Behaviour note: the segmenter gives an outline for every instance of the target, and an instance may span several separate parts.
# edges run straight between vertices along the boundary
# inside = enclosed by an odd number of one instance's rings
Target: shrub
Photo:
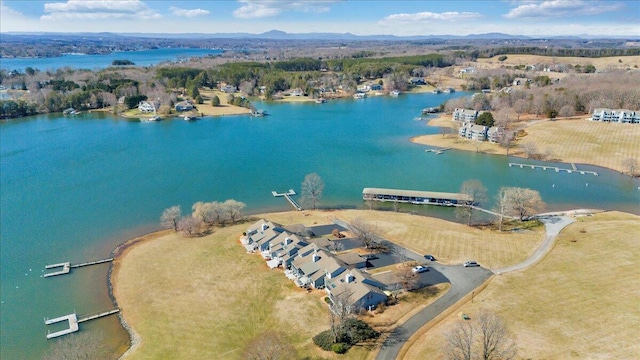
[[[349,350],[350,346],[349,344],[345,343],[336,343],[332,345],[331,350],[336,353],[339,354],[343,354],[347,352]]]
[[[313,341],[316,345],[324,350],[328,351],[332,351],[332,347],[334,344],[333,339],[333,335],[329,329],[318,334],[313,337]]]
[[[374,339],[380,336],[380,333],[373,329],[370,325],[363,321],[359,319],[347,319],[344,324],[344,328],[347,332],[350,344],[354,344],[371,339]]]

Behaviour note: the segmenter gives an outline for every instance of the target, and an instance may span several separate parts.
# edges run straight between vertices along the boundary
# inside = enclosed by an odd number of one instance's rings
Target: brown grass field
[[[485,68],[497,68],[504,65],[509,65],[513,66],[518,65],[547,64],[547,65],[560,64],[566,64],[586,66],[590,64],[601,70],[608,69],[624,69],[640,67],[640,56],[630,56],[608,57],[597,58],[575,57],[558,57],[534,55],[516,54],[507,54],[507,59],[501,62],[497,59],[501,56],[496,56],[486,59],[483,58],[476,60],[480,67]]]
[[[532,121],[525,129],[527,135],[518,139],[508,153],[513,156],[527,157],[520,147],[523,143],[534,142],[542,155],[548,155],[553,159],[561,162],[596,165],[622,172],[628,171],[623,164],[624,160],[628,158],[640,159],[640,127],[636,124],[624,124],[593,122],[580,117],[579,119],[543,120]],[[498,145],[487,142],[477,142],[460,138],[457,134],[444,135],[439,134],[418,136],[410,140],[414,142],[425,145],[441,147],[450,147],[461,150],[472,151],[501,155],[506,155],[506,149]],[[429,122],[429,126],[454,127],[450,115],[444,115]]]
[[[128,358],[135,359],[169,358],[174,359],[238,359],[242,357],[242,349],[250,340],[269,329],[281,329],[298,350],[300,356],[310,356],[314,358],[366,359],[371,353],[364,347],[353,347],[346,355],[340,356],[320,350],[312,343],[311,337],[328,327],[328,316],[323,291],[308,292],[297,288],[279,270],[269,270],[259,255],[246,253],[237,240],[247,224],[219,228],[213,233],[204,237],[186,238],[169,230],[146,236],[143,241],[129,247],[115,260],[113,279],[114,293],[122,310],[123,316],[142,340]],[[541,231],[511,235],[479,230],[441,220],[406,214],[369,211],[346,210],[342,211],[314,211],[277,213],[264,215],[270,220],[284,224],[325,224],[336,218],[347,220],[359,217],[376,223],[388,237],[420,252],[429,252],[446,262],[460,262],[473,257],[487,266],[502,266],[515,263],[525,258],[541,240]],[[406,318],[418,308],[435,299],[412,294],[398,305],[389,307],[383,313],[364,318],[382,330],[390,330],[399,319]]]
[[[638,262],[640,258],[640,217],[633,215],[615,212],[609,212],[581,218],[558,235],[554,249],[543,261],[526,271],[496,276],[484,292],[476,296],[473,303],[467,303],[459,311],[422,335],[406,353],[405,359],[442,358],[443,332],[456,321],[460,321],[460,314],[464,313],[472,316],[481,308],[493,310],[504,318],[517,343],[520,359],[637,359],[640,354],[638,331],[640,324],[640,269]]]

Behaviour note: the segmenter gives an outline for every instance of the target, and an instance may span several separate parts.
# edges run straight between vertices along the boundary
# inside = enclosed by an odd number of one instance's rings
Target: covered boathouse
[[[458,204],[469,204],[472,200],[468,195],[460,193],[432,192],[428,191],[420,191],[376,188],[363,188],[363,200],[367,201],[398,202],[422,205],[454,206]]]

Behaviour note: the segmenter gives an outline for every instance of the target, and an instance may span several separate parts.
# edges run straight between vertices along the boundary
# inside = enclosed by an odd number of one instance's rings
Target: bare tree
[[[192,216],[185,216],[180,219],[177,225],[177,229],[185,233],[190,236],[194,235],[197,231],[200,225],[200,220],[195,218]]]
[[[469,201],[465,201],[458,205],[455,210],[456,214],[459,218],[466,218],[467,222],[467,225],[471,225],[474,212],[473,206],[479,206],[488,200],[487,197],[487,189],[479,180],[474,179],[463,182],[460,188],[460,193],[466,195]]]
[[[471,320],[464,320],[457,323],[445,333],[446,341],[444,349],[445,354],[448,359],[463,360],[479,359],[488,360],[506,360],[513,359],[517,356],[517,351],[515,343],[508,331],[504,322],[497,314],[484,310],[480,310],[477,316]]]
[[[306,175],[301,185],[302,193],[302,203],[315,209],[319,203],[321,198],[324,187],[324,183],[320,177],[317,173],[313,173]]]
[[[512,143],[515,138],[515,131],[505,130],[502,134],[499,139],[499,144],[507,149],[507,156],[509,155],[509,151]]]
[[[537,156],[538,152],[537,146],[535,143],[531,142],[526,142],[521,145],[522,149],[529,159],[530,158]]]
[[[245,346],[243,358],[249,360],[285,360],[298,358],[297,352],[295,348],[287,339],[284,333],[277,331],[270,330],[258,335]]]
[[[353,292],[346,287],[344,285],[341,292],[333,291],[330,297],[330,301],[331,301],[329,309],[330,323],[330,329],[334,339],[334,342],[339,342],[339,339],[343,331],[343,326],[344,322],[355,314],[356,307],[351,298]]]
[[[502,193],[504,203],[502,204],[504,212],[510,215],[518,216],[520,220],[522,220],[542,210],[545,205],[540,196],[539,192],[528,188],[509,187],[505,188],[501,188],[499,194]]]
[[[357,218],[349,224],[349,228],[356,238],[357,239],[362,242],[365,248],[375,248],[379,240],[379,235],[380,231],[376,225],[371,223],[367,222],[360,218]]]
[[[575,115],[575,110],[573,105],[565,105],[559,110],[558,114],[559,116],[567,118]]]
[[[229,199],[224,202],[223,206],[228,218],[234,223],[242,217],[242,211],[247,205],[242,202],[240,202],[233,199]]]
[[[626,170],[630,176],[635,176],[639,166],[638,159],[632,157],[628,157],[623,160],[623,166]]]
[[[181,217],[181,210],[180,206],[173,206],[164,210],[161,216],[161,223],[163,227],[168,228],[172,228],[176,231],[178,231],[178,223]]]
[[[499,231],[502,231],[502,228],[504,217],[508,210],[509,201],[508,198],[508,187],[501,187],[498,191],[496,198],[495,212],[498,214]]]
[[[517,116],[517,121],[519,121],[520,116],[528,112],[530,107],[530,102],[525,99],[519,99],[515,101],[513,105],[513,109]]]
[[[413,290],[417,288],[419,284],[420,278],[417,273],[414,273],[411,266],[403,263],[399,265],[393,273],[397,277],[400,282],[400,286],[404,291],[408,291]]]

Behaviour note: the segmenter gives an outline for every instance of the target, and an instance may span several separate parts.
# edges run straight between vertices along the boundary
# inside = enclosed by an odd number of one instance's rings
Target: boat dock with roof
[[[402,190],[398,189],[371,188],[363,188],[363,200],[368,201],[396,202],[425,205],[454,206],[460,204],[466,204],[470,203],[472,199],[468,195],[460,193],[435,192],[429,191]]]

